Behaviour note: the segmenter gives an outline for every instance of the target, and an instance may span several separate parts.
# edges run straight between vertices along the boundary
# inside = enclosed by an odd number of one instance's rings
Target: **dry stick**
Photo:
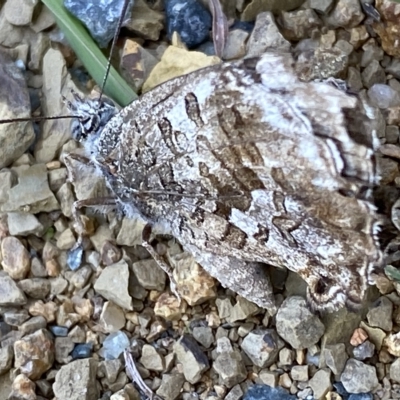
[[[209,5],[213,20],[212,25],[212,33],[215,52],[218,57],[222,58],[222,56],[226,41],[228,32],[228,24],[227,19],[222,9],[221,5],[220,0],[209,0]]]
[[[142,245],[149,253],[156,262],[159,267],[166,273],[170,281],[170,288],[174,295],[177,297],[179,305],[181,304],[181,298],[177,290],[177,284],[174,278],[173,273],[173,268],[166,262],[163,259],[153,248],[150,243],[151,229],[151,225],[147,224],[144,228],[142,234]]]
[[[143,380],[138,370],[130,352],[126,349],[124,352],[124,357],[127,371],[131,377],[132,381],[137,384],[140,390],[151,400],[162,400],[162,398],[154,393],[146,384]]]

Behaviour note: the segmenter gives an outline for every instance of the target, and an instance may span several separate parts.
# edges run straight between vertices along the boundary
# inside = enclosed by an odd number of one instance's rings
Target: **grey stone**
[[[209,364],[208,359],[202,351],[196,341],[188,335],[183,335],[174,345],[174,351],[178,360],[183,366],[183,372],[186,380],[191,383],[194,384],[200,381],[203,372],[209,369]]]
[[[123,367],[121,360],[119,358],[111,360],[106,360],[99,363],[98,370],[98,376],[102,377],[104,376],[107,380],[107,382],[111,384],[115,382],[116,381],[119,374]]]
[[[386,67],[385,71],[390,74],[394,76],[395,78],[400,79],[400,59],[393,57],[391,61],[387,67]]]
[[[346,363],[348,356],[346,352],[346,348],[344,343],[339,343],[337,344],[329,345],[325,346],[322,352],[322,359],[334,374],[337,375],[342,373]]]
[[[106,379],[102,379],[101,382],[104,389],[107,389],[114,393],[118,391],[123,389],[124,387],[128,382],[128,378],[125,372],[121,371],[123,372],[120,372],[115,382],[113,383],[108,383]]]
[[[334,0],[310,0],[309,3],[310,8],[314,9],[317,12],[321,14],[325,14],[329,13],[332,8],[334,4]]]
[[[43,233],[44,227],[36,217],[32,214],[24,213],[12,212],[8,214],[8,226],[10,235],[15,236],[27,236],[33,234],[39,236]]]
[[[71,229],[67,228],[62,232],[59,235],[57,239],[57,243],[56,244],[58,249],[63,250],[68,250],[72,248],[75,244],[76,242],[75,237]]]
[[[81,289],[87,285],[88,284],[93,272],[92,268],[88,265],[84,265],[76,271],[73,274],[70,280],[70,283],[75,287],[79,289]]]
[[[45,328],[46,328],[47,324],[47,320],[42,316],[36,316],[31,318],[26,321],[19,327],[19,331],[20,331],[25,335],[32,333],[40,329]]]
[[[342,53],[348,56],[352,53],[354,49],[353,45],[348,42],[348,41],[341,39],[336,42],[334,47],[340,50],[341,50]]]
[[[395,382],[398,383],[400,383],[400,358],[397,358],[390,366],[389,375],[390,373],[390,379]]]
[[[129,266],[125,261],[121,260],[121,261],[113,265],[106,267],[96,281],[94,285],[94,290],[108,300],[112,301],[121,307],[129,310],[133,310],[132,299],[129,294],[128,288],[129,286]]]
[[[235,305],[234,305],[232,309],[229,317],[227,317],[227,321],[231,323],[242,320],[244,320],[258,313],[260,310],[258,306],[244,298],[240,296],[237,296],[237,301]]]
[[[349,62],[349,56],[338,47],[326,48],[317,47],[313,54],[310,53],[299,58],[299,61],[296,66],[296,69],[301,79],[308,81],[315,79],[327,79],[332,77],[337,78],[344,78]]]
[[[0,375],[4,374],[10,370],[12,366],[13,357],[14,355],[13,350],[11,346],[7,346],[7,347],[0,348]],[[0,389],[0,393],[1,395],[1,391]]]
[[[140,359],[141,364],[147,369],[151,371],[156,371],[160,372],[164,370],[165,366],[165,362],[164,359],[157,351],[154,347],[148,344],[145,344],[142,349],[142,355]]]
[[[67,176],[67,169],[65,168],[56,168],[58,169],[53,169],[48,171],[49,186],[52,192],[58,192],[65,183],[68,177]]]
[[[317,371],[314,375],[309,381],[309,385],[313,391],[314,397],[316,400],[325,399],[326,394],[332,389],[331,378],[331,371],[327,369],[322,369]]]
[[[308,381],[309,377],[309,374],[308,369],[309,369],[308,365],[295,365],[291,368],[290,372],[291,378],[295,381],[304,382]]]
[[[273,388],[277,386],[278,382],[278,377],[279,375],[277,371],[270,371],[263,369],[265,370],[261,370],[259,374],[257,383],[261,383],[269,386]]]
[[[243,393],[242,389],[239,384],[237,385],[235,385],[228,393],[225,397],[225,400],[241,400],[243,396],[244,393]]]
[[[278,334],[294,348],[297,349],[302,349],[307,348],[318,342],[325,330],[324,326],[317,316],[311,313],[307,307],[306,301],[301,297],[293,296],[285,300],[280,307],[276,316],[276,326]]]
[[[47,277],[48,275],[47,271],[41,260],[40,261],[37,257],[33,257],[31,260],[31,273],[33,277],[44,278],[42,277]]]
[[[30,316],[27,310],[23,309],[18,309],[20,310],[12,310],[4,312],[3,315],[4,322],[5,322],[9,325],[18,327],[19,326],[28,319],[30,318]]]
[[[162,379],[160,387],[157,389],[156,393],[160,396],[166,400],[174,400],[178,398],[181,392],[182,387],[185,381],[184,375],[180,373],[176,373],[166,374],[162,374]]]
[[[45,164],[37,164],[18,169],[18,184],[10,189],[9,194],[9,198],[7,202],[1,206],[0,211],[13,212],[28,212],[34,214],[42,212],[49,212],[60,209],[58,202],[54,195],[51,191],[48,184],[47,170]]]
[[[100,322],[105,330],[105,331],[110,333],[115,332],[121,329],[125,326],[126,321],[124,313],[121,307],[111,301],[104,303],[102,312],[100,316]]]
[[[125,24],[126,28],[133,32],[135,34],[147,40],[156,41],[159,39],[160,32],[164,27],[164,13],[159,12],[152,9],[145,1],[141,0],[135,0],[132,10],[132,15],[136,17],[130,19],[128,24]]]
[[[218,314],[220,318],[227,318],[231,315],[233,307],[230,296],[228,297],[223,299],[219,298],[216,299],[216,305],[218,310]]]
[[[26,297],[22,290],[18,287],[12,278],[5,273],[0,271],[0,306],[3,305],[7,306],[8,305],[24,305],[27,301]]]
[[[338,0],[334,8],[324,20],[325,24],[326,24],[333,28],[352,28],[357,26],[364,19],[364,15],[361,9],[359,0]]]
[[[304,0],[253,0],[248,4],[247,4],[242,14],[242,20],[247,21],[254,21],[259,14],[266,11],[278,12],[281,11],[290,11],[296,9],[304,3]]]
[[[213,344],[214,340],[214,336],[211,328],[209,327],[194,327],[192,332],[193,336],[196,340],[198,342],[203,346],[206,348],[208,348]]]
[[[30,117],[30,102],[28,90],[24,76],[21,71],[16,67],[11,59],[3,52],[0,55],[0,79],[2,83],[0,91],[0,119],[13,119],[17,118]],[[31,122],[21,122],[12,124],[12,129],[10,129],[10,124],[4,124],[0,125],[0,169],[4,168],[20,157],[29,147],[32,143],[34,139],[34,132]],[[2,25],[0,21],[0,29],[3,29]],[[2,15],[4,19],[4,9]]]
[[[121,227],[117,236],[116,241],[117,245],[123,246],[127,246],[142,245],[142,235],[143,229],[146,223],[141,219],[137,218],[133,219],[124,217],[122,221]]]
[[[363,343],[357,346],[353,349],[353,354],[354,358],[361,361],[370,358],[374,355],[375,351],[375,345],[371,342],[368,340]]]
[[[65,291],[68,287],[68,281],[62,277],[58,276],[59,277],[51,278],[48,280],[50,284],[50,293],[53,295],[58,295],[64,293]]]
[[[389,143],[393,144],[398,143],[399,139],[399,127],[395,125],[387,125],[386,127],[385,134],[386,142]]]
[[[38,1],[36,0],[27,2],[23,0],[13,0],[7,2],[4,6],[5,17],[9,23],[17,26],[21,26],[28,25],[32,22],[33,12]]]
[[[294,352],[294,351],[287,348],[283,348],[279,353],[279,364],[283,366],[288,366],[292,365],[295,357]]]
[[[357,68],[350,66],[348,69],[348,73],[346,81],[347,81],[349,88],[354,89],[352,90],[358,91],[362,89],[363,87],[361,76],[361,74]]]
[[[273,364],[277,359],[279,351],[283,346],[283,344],[274,330],[270,329],[257,329],[247,335],[241,344],[241,347],[246,354],[255,365],[261,368],[267,367]]]
[[[383,84],[386,82],[386,76],[384,71],[380,64],[378,60],[372,60],[370,64],[362,71],[361,75],[363,83],[363,85],[367,88],[369,88],[378,83]]]
[[[63,215],[68,218],[72,217],[72,207],[75,200],[74,195],[72,188],[72,186],[70,182],[65,182],[61,187],[56,193],[56,197],[59,202]]]
[[[366,42],[362,47],[363,53],[362,52],[362,57],[360,63],[361,67],[364,68],[368,66],[373,61],[382,61],[383,59],[384,52],[382,48],[377,44],[375,40],[371,38],[371,39]]]
[[[98,400],[99,395],[98,388],[96,381],[96,376],[98,365],[98,361],[94,359],[90,358],[89,359],[85,359],[74,361],[64,366],[57,372],[53,386],[54,395],[57,399],[64,400]]]
[[[244,381],[247,376],[247,371],[241,355],[239,351],[233,349],[228,338],[220,338],[217,342],[217,351],[218,355],[213,364],[213,369],[219,374],[219,383],[229,388],[230,388]]]
[[[29,279],[26,279],[19,281],[18,286],[30,297],[36,299],[45,299],[50,292],[51,287],[50,283],[47,279],[39,278],[33,278]]]
[[[155,260],[151,259],[136,261],[132,265],[132,269],[140,285],[144,288],[148,290],[156,290],[161,292],[164,290],[166,281],[166,275],[164,271],[159,267]]]
[[[245,322],[240,325],[237,330],[237,335],[240,337],[244,337],[248,335],[254,328],[255,324],[251,322]],[[231,332],[230,333],[231,335]]]
[[[391,107],[395,107],[400,105],[400,96],[398,92],[390,86],[385,84],[380,84],[378,83],[371,86],[368,91],[368,96],[371,105],[379,108],[384,109]]]
[[[286,40],[280,32],[276,24],[272,12],[263,12],[257,16],[255,26],[247,43],[247,56],[258,56],[270,50],[270,51],[274,50],[289,51],[291,46],[289,41]]]
[[[234,29],[228,33],[228,35],[225,46],[223,51],[222,58],[225,60],[230,60],[242,58],[246,55],[246,43],[249,36],[249,33],[243,30],[239,29]]]
[[[393,324],[392,320],[393,316],[393,304],[387,297],[383,296],[376,300],[370,308],[367,315],[368,324],[373,327],[376,327],[389,332],[392,330]]]
[[[375,367],[366,364],[360,361],[352,359],[349,359],[346,364],[345,368],[342,374],[340,379],[343,385],[347,392],[352,393],[366,393],[371,391],[375,389],[379,384],[377,376]]]
[[[62,364],[66,364],[72,360],[72,358],[69,354],[71,353],[74,348],[75,344],[74,343],[70,337],[56,337],[55,340],[55,358],[58,363]]]
[[[280,17],[278,21],[281,27],[281,30],[284,35],[286,39],[291,40],[298,41],[304,38],[308,38],[313,30],[319,28],[322,24],[322,22],[317,15],[314,10],[310,9],[306,9],[304,10],[299,10],[288,12],[282,12]]]
[[[306,295],[307,285],[305,281],[297,274],[291,271],[288,271],[288,273],[287,278],[284,283],[285,289],[285,297],[298,296],[305,297]]]
[[[31,47],[31,51],[35,53],[31,55],[31,62],[37,65],[38,70],[42,64],[43,80],[43,87],[41,103],[43,109],[48,116],[68,115],[65,104],[60,100],[60,96],[63,95],[70,99],[72,90],[82,95],[82,93],[69,76],[64,57],[60,51],[52,48],[47,49],[49,45],[39,37],[38,43]],[[35,160],[44,164],[57,158],[57,154],[62,147],[71,137],[71,121],[67,119],[58,119],[54,120],[45,121],[41,127],[41,134],[38,140],[35,144],[34,153]],[[96,179],[96,174],[92,174],[92,181]],[[43,51],[47,51],[46,52],[43,58]],[[47,36],[42,35],[44,40]],[[102,195],[99,192],[98,196]]]

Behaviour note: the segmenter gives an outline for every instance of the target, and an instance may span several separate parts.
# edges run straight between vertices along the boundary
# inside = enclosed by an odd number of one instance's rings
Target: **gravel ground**
[[[345,310],[318,316],[310,312],[305,301],[305,283],[293,272],[270,270],[279,310],[272,312],[261,308],[219,285],[172,238],[156,235],[152,243],[159,254],[165,255],[172,266],[182,299],[180,304],[170,290],[168,277],[140,244],[144,221],[87,211],[84,221],[89,238],[85,243],[84,266],[72,272],[67,265],[67,252],[74,246],[76,239],[71,210],[74,201],[107,194],[104,182],[89,169],[83,169],[79,160],[71,160],[75,181],[69,183],[64,158],[67,153],[80,151],[78,144],[71,139],[70,120],[47,121],[33,128],[31,123],[0,125],[0,262],[0,399],[94,399],[131,400],[156,394],[167,400],[266,398],[337,399],[400,399],[400,287],[397,281],[399,221],[398,217],[400,88],[399,6],[387,0],[364,1],[362,7],[358,0],[271,1],[223,1],[228,20],[238,16],[256,24],[240,24],[230,31],[222,59],[231,60],[264,53],[272,48],[305,52],[318,63],[320,75],[346,79],[350,89],[369,99],[377,122],[381,146],[377,154],[382,183],[376,191],[377,204],[385,216],[382,244],[386,248],[391,280],[384,276],[376,276],[376,286],[370,288],[363,310],[356,313]],[[0,119],[37,115],[66,115],[60,94],[69,95],[71,88],[85,95],[94,86],[63,38],[46,8],[19,0],[8,0],[0,11]],[[213,53],[212,41],[207,41],[188,52],[176,37],[166,39],[162,1],[152,2],[152,8],[142,0],[138,0],[121,49],[123,74],[139,90],[146,91],[167,79],[219,61]],[[130,351],[124,360],[123,350],[129,346]]]

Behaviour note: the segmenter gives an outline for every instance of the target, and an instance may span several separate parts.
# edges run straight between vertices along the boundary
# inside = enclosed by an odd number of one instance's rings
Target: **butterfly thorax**
[[[82,99],[77,93],[73,93],[74,98],[73,102],[66,102],[69,111],[78,118],[73,120],[71,127],[72,131],[72,135],[75,140],[82,143],[84,146],[87,157],[94,161],[95,161],[98,155],[99,141],[105,126],[118,111],[114,104],[106,99]]]

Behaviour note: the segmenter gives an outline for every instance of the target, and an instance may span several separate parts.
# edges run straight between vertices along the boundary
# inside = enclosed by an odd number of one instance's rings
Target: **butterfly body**
[[[307,83],[299,81],[293,69],[290,55],[267,54],[259,58],[210,67],[162,84],[119,112],[100,130],[93,132],[87,150],[128,216],[139,215],[178,239],[205,269],[225,286],[263,307],[273,307],[268,278],[262,265],[284,266],[299,274],[308,283],[308,300],[317,309],[333,310],[345,305],[356,308],[362,301],[373,266],[379,265],[381,255],[375,235],[378,218],[371,202],[371,189],[377,182],[374,159],[374,132],[348,117],[360,111],[358,99],[324,83]]]

